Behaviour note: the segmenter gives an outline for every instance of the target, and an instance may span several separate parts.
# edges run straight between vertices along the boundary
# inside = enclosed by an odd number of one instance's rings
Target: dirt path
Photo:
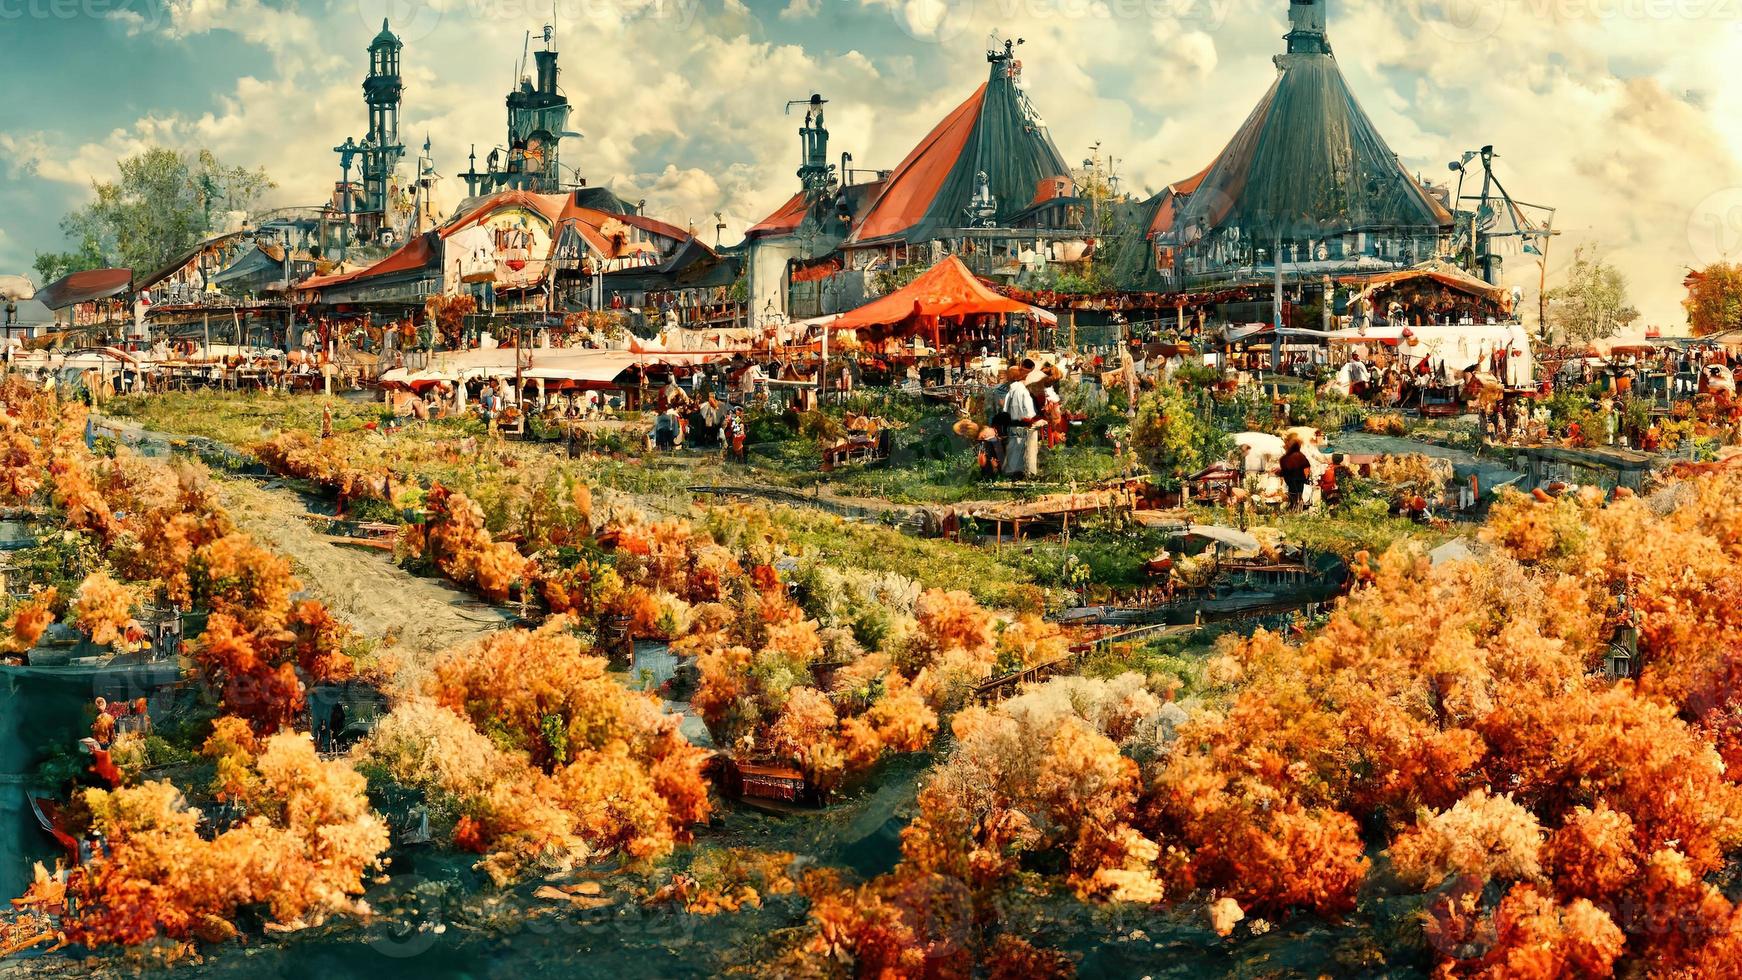
[[[772,485],[716,480],[707,484],[688,487],[691,493],[728,497],[745,497],[767,500],[786,505],[813,509],[852,519],[874,521],[919,532],[929,526],[933,519],[928,517],[928,508],[916,505],[899,504],[877,498],[851,497],[817,490],[805,491]],[[940,513],[946,508],[941,505],[931,509]]]
[[[506,625],[507,615],[437,581],[411,575],[376,551],[332,544],[324,537],[320,527],[297,516],[308,511],[304,501],[295,493],[246,478],[215,478],[223,502],[242,529],[291,559],[306,592],[324,602],[335,614],[359,632],[373,639],[397,638],[387,652],[396,653],[401,663],[400,681],[414,685],[427,676],[439,654]]]

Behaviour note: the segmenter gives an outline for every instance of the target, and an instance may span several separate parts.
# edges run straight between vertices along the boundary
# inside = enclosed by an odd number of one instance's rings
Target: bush
[[[1132,444],[1144,462],[1167,487],[1177,486],[1183,478],[1225,454],[1229,445],[1229,436],[1204,420],[1181,388],[1173,384],[1163,384],[1141,397],[1131,432]]]

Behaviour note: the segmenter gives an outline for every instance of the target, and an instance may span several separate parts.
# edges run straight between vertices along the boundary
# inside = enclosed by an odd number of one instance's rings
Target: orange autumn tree
[[[41,420],[23,412],[15,413],[12,409],[19,395],[15,392],[8,396],[8,410],[0,415],[0,498],[11,504],[25,504],[31,502],[42,488],[48,475],[48,457]]]
[[[190,591],[195,607],[230,616],[249,629],[272,630],[283,625],[291,607],[291,595],[301,587],[294,577],[288,560],[262,547],[246,534],[234,533],[215,540],[195,551],[189,560]]]
[[[1136,674],[1109,681],[1065,677],[1030,689],[992,709],[973,707],[959,713],[951,724],[956,742],[948,761],[929,778],[919,795],[920,814],[903,834],[903,856],[917,871],[949,875],[976,897],[977,914],[992,914],[995,890],[1019,869],[1023,855],[1057,851],[1066,855],[1066,881],[1080,896],[1149,903],[1161,900],[1165,890],[1155,871],[1161,848],[1135,827],[1143,785],[1136,756],[1152,740],[1163,706]]]
[[[68,528],[89,533],[105,546],[111,544],[120,530],[111,505],[98,486],[98,474],[82,442],[61,442],[54,447],[49,465],[49,484],[51,488],[51,502],[59,509]]]
[[[856,888],[827,888],[824,881],[811,882],[813,935],[800,953],[792,975],[830,975],[850,969],[852,975],[866,977],[966,978],[972,976],[975,956],[969,940],[973,933],[972,914],[961,884],[945,876],[902,870]]]
[[[211,610],[204,632],[189,648],[202,674],[216,690],[223,710],[249,720],[262,735],[293,726],[304,710],[306,685],[346,680],[355,674],[355,663],[343,650],[351,633],[317,600],[292,602],[291,595],[298,587],[288,562],[238,533],[218,539],[196,550],[189,564],[190,591],[195,603]]]
[[[920,812],[903,834],[903,861],[895,871],[859,888],[826,887],[827,881],[810,882],[812,936],[793,954],[795,971],[846,967],[858,975],[964,977],[981,975],[1051,977],[1072,975],[1070,960],[1056,952],[1036,948],[1009,930],[1020,927],[1002,897],[1033,858],[1057,855],[1063,860],[1065,880],[1082,897],[1150,903],[1165,897],[1157,872],[1162,851],[1133,826],[1142,796],[1141,759],[1150,760],[1164,743],[1163,732],[1180,714],[1147,690],[1143,678],[1130,674],[1110,681],[1063,677],[1029,689],[994,708],[968,708],[954,718],[955,741],[948,760],[928,777],[919,795]]]
[[[558,616],[538,631],[500,633],[446,658],[438,665],[432,688],[437,703],[463,717],[505,751],[522,755],[553,784],[547,798],[571,816],[575,833],[599,852],[620,851],[638,860],[659,857],[690,837],[690,826],[706,818],[710,808],[701,768],[707,753],[683,739],[675,716],[665,714],[653,696],[629,690],[606,675],[606,661],[591,655],[569,631],[570,622]]]
[[[126,515],[110,557],[117,571],[130,580],[154,583],[157,595],[171,604],[185,608],[193,602],[190,568],[196,551],[234,532],[235,528],[202,469],[186,464],[164,465],[127,454],[118,454],[110,472],[132,474],[126,479],[110,479],[104,487],[111,500],[120,499]]]
[[[864,654],[844,631],[825,632],[778,588],[757,591],[740,582],[731,604],[707,604],[694,609],[688,634],[672,645],[675,652],[695,656],[701,684],[691,700],[717,742],[798,767],[818,790],[832,791],[846,779],[869,769],[887,754],[920,751],[930,744],[938,728],[937,710],[927,696],[930,684],[903,674],[886,653]],[[833,671],[829,690],[819,687],[824,668]]]
[[[357,465],[353,461],[357,445],[345,441],[344,437],[322,438],[306,431],[289,431],[279,433],[251,447],[251,452],[275,473],[310,481],[337,493],[342,503],[348,500],[386,499],[384,492],[390,485],[397,491],[406,485],[404,481],[385,479],[387,469]]]
[[[460,584],[472,587],[491,602],[506,602],[514,586],[529,587],[533,585],[535,568],[511,541],[497,542],[486,528],[482,509],[463,493],[448,490],[438,485],[430,490],[425,499],[428,517],[424,524],[406,526],[402,533],[401,546],[410,557],[427,559],[444,576]]]
[[[79,585],[68,609],[73,623],[94,645],[111,647],[120,653],[131,653],[143,647],[143,636],[132,614],[136,599],[133,592],[105,572],[99,571],[89,576]]]
[[[1633,498],[1608,502],[1593,492],[1546,503],[1516,494],[1497,505],[1487,533],[1489,539],[1524,562],[1567,573],[1583,592],[1582,605],[1597,610],[1591,619],[1607,636],[1629,627],[1638,634],[1635,668],[1641,689],[1671,700],[1684,718],[1706,727],[1727,760],[1742,760],[1737,719],[1742,717],[1742,582],[1732,571],[1742,558],[1742,474],[1722,471],[1696,479],[1672,481],[1649,500]],[[1592,647],[1587,664],[1597,668],[1602,650]]]
[[[1742,326],[1742,264],[1719,261],[1697,270],[1691,270],[1683,282],[1688,294],[1682,304],[1687,314],[1690,331],[1696,337],[1719,333]]]
[[[1094,714],[1040,716],[1031,731],[1007,707],[958,715],[953,752],[921,792],[921,811],[904,836],[904,863],[890,878],[931,873],[959,883],[977,907],[990,907],[1034,847],[1069,855],[1060,878],[1086,897],[1176,901],[1213,896],[1224,926],[1306,912],[1338,917],[1351,911],[1378,860],[1424,897],[1424,934],[1446,975],[1551,976],[1628,970],[1677,975],[1722,975],[1735,970],[1742,941],[1742,915],[1711,881],[1742,845],[1742,796],[1715,741],[1734,725],[1727,698],[1734,618],[1726,582],[1742,554],[1741,491],[1722,474],[1672,488],[1653,500],[1501,501],[1491,521],[1489,555],[1435,568],[1416,550],[1389,551],[1322,628],[1295,641],[1265,632],[1224,643],[1205,670],[1209,700],[1192,716],[1138,705],[1132,715],[1146,737],[1117,736]],[[1610,682],[1597,671],[1617,613],[1612,589],[1628,583],[1646,669],[1640,685]],[[1079,803],[1048,790],[1061,778],[1096,787]]]
[[[108,857],[76,869],[68,886],[78,909],[62,921],[70,940],[89,946],[136,945],[158,938],[220,940],[235,936],[240,910],[257,910],[274,924],[295,928],[314,924],[331,915],[362,911],[357,898],[388,844],[387,827],[369,807],[362,778],[345,761],[321,761],[307,736],[287,733],[256,743],[245,725],[221,725],[211,747],[228,777],[223,784],[248,816],[208,840],[198,832],[199,819],[172,784],[154,781],[112,791],[86,790],[84,801],[108,849]]]
[[[1630,910],[1646,855],[1666,850],[1700,874],[1714,869],[1737,843],[1741,801],[1710,744],[1667,703],[1591,676],[1602,636],[1606,598],[1567,573],[1589,564],[1582,549],[1604,534],[1601,515],[1528,514],[1532,532],[1502,508],[1495,536],[1534,564],[1522,567],[1505,555],[1433,569],[1407,552],[1387,555],[1370,586],[1348,599],[1321,632],[1295,647],[1263,633],[1226,651],[1237,682],[1230,708],[1181,726],[1178,750],[1161,771],[1152,811],[1161,839],[1185,844],[1184,881],[1231,891],[1244,905],[1275,913],[1300,904],[1330,912],[1349,908],[1365,871],[1357,825],[1378,823],[1399,832],[1392,855],[1404,875],[1431,889],[1444,880],[1473,880],[1478,887],[1436,906],[1443,936],[1488,935],[1526,947],[1548,935],[1589,946],[1569,963],[1605,965],[1623,954],[1662,964],[1689,936]],[[1302,890],[1329,855],[1341,852],[1344,869],[1315,890]],[[1610,851],[1589,871],[1568,870],[1567,854],[1601,854],[1591,833]],[[1544,869],[1572,875],[1565,892],[1543,887]],[[1459,953],[1455,969],[1481,973],[1493,963]],[[1282,832],[1301,819],[1319,825],[1315,836]],[[1480,884],[1499,883],[1499,905],[1485,904]],[[1598,811],[1603,820],[1564,838],[1555,828],[1583,826]],[[1327,848],[1324,832],[1340,823],[1338,848]]]
[[[0,652],[18,655],[27,653],[38,641],[55,619],[54,608],[59,596],[55,588],[49,587],[36,593],[16,607],[4,623],[4,638],[0,640]]]
[[[531,765],[525,753],[505,750],[460,714],[423,697],[402,700],[354,750],[354,758],[381,767],[401,786],[421,791],[433,825],[456,847],[484,854],[479,867],[501,886],[530,873],[556,873],[570,870],[596,852],[579,834],[573,816],[560,806],[551,777]]]
[[[355,674],[355,664],[342,649],[351,632],[331,616],[323,605],[310,599],[296,604],[286,613],[273,615],[283,620],[279,628],[252,627],[232,613],[213,613],[200,637],[190,646],[194,661],[217,692],[222,709],[250,721],[261,735],[294,727],[304,711],[307,684],[343,681]]]

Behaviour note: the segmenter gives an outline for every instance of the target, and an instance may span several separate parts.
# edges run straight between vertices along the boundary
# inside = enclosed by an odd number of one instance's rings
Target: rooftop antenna
[[[987,61],[993,63],[1015,61],[1015,48],[1020,45],[1025,44],[1025,38],[1018,37],[1014,39],[1005,38],[1001,39],[998,32],[994,30],[988,34],[987,51]]]
[[[527,58],[529,53],[530,37],[530,31],[526,31],[523,41],[523,53],[516,76],[515,83],[517,86],[521,78],[525,77],[525,67]]]

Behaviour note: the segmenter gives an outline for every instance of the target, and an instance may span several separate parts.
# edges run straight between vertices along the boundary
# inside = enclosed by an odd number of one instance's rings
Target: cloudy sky
[[[461,173],[471,144],[485,152],[503,139],[504,102],[526,34],[554,21],[579,142],[564,142],[563,161],[629,199],[647,198],[649,213],[711,234],[714,211],[725,213],[727,243],[796,189],[798,117],[783,115],[783,103],[818,91],[830,99],[831,151],[852,151],[858,167],[893,167],[915,141],[983,79],[988,32],[1020,37],[1029,91],[1069,160],[1100,143],[1130,190],[1156,190],[1205,166],[1270,83],[1286,22],[1286,0],[98,0],[95,0],[0,0],[0,91],[0,273],[27,270],[34,252],[63,247],[57,221],[126,155],[153,144],[212,149],[223,161],[265,166],[278,183],[274,204],[317,203],[339,174],[332,146],[366,128],[360,89],[367,44],[387,15],[406,42],[401,140],[412,147],[431,137],[440,174]],[[1550,250],[1550,284],[1578,245],[1598,247],[1626,271],[1647,322],[1680,327],[1680,280],[1688,265],[1742,253],[1742,86],[1724,83],[1742,43],[1742,0],[1331,0],[1331,41],[1358,97],[1408,166],[1436,181],[1461,150],[1495,144],[1507,186],[1518,199],[1557,205],[1562,235]],[[1538,270],[1520,258],[1507,273],[1533,294]]]

